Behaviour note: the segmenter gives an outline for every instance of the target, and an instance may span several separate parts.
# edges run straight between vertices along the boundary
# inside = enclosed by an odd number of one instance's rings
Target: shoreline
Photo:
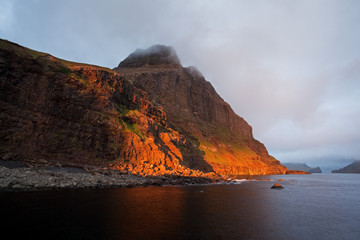
[[[87,166],[65,165],[57,162],[55,164],[47,162],[39,163],[40,162],[32,163],[21,161],[10,161],[0,160],[0,192],[7,191],[39,191],[63,189],[85,189],[108,188],[138,187],[157,186],[183,185],[222,183],[233,183],[242,182],[243,179],[252,180],[271,181],[264,175],[244,175],[235,177],[225,176],[218,176],[215,178],[211,178],[196,176],[185,176],[168,174],[156,176],[141,176],[129,172],[96,166],[86,165]]]
[[[176,185],[205,184],[218,182],[221,180],[201,177],[190,177],[173,175],[151,176],[144,177],[116,170],[98,168],[94,167],[90,169],[85,168],[86,170],[81,168],[69,167],[38,166],[32,167],[6,167],[0,165],[0,191],[40,191],[45,190],[68,189],[104,188],[117,188],[126,187]]]

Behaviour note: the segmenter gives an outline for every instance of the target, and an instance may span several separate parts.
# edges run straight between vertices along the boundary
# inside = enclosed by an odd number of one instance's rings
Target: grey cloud
[[[62,58],[105,66],[112,68],[137,48],[147,48],[155,44],[172,45],[184,66],[195,65],[207,80],[211,82],[220,95],[233,107],[234,111],[245,118],[253,127],[255,137],[264,142],[271,154],[283,161],[318,162],[328,159],[329,164],[337,159],[353,159],[360,158],[360,104],[360,49],[357,45],[360,41],[360,34],[358,30],[360,2],[355,0],[339,1],[335,0],[275,1],[256,0],[198,1],[137,0],[131,1],[95,1],[75,0],[53,1],[37,0],[21,1],[12,1],[8,11],[0,10],[0,18],[5,20],[6,24],[0,23],[0,33],[2,37],[41,51],[45,51]]]

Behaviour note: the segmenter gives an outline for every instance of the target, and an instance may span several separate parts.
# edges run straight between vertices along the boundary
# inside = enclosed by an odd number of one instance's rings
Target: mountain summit
[[[235,114],[231,107],[217,93],[213,87],[195,67],[183,68],[178,61],[169,68],[164,66],[168,61],[163,62],[159,61],[155,64],[142,64],[155,56],[159,59],[168,59],[175,54],[174,48],[156,45],[146,50],[136,51],[123,61],[114,70],[124,75],[135,87],[145,91],[152,101],[163,107],[168,117],[168,122],[186,136],[194,138],[197,143],[196,149],[200,150],[200,154],[189,154],[184,151],[183,156],[190,155],[190,158],[201,159],[210,164],[216,173],[237,175],[250,174],[270,174],[283,173],[287,170],[275,159],[269,155],[264,145],[253,138],[251,126],[242,118]],[[136,58],[139,64],[126,64],[134,63]],[[166,53],[162,56],[159,52]]]
[[[154,46],[146,50],[138,50],[131,54],[113,70],[97,66],[71,62],[56,58],[48,54],[35,51],[4,40],[0,40],[0,157],[5,160],[17,160],[39,162],[51,162],[83,166],[98,165],[142,175],[161,175],[166,174],[197,177],[202,176],[258,174],[284,174],[288,170],[274,158],[269,155],[264,145],[253,138],[251,127],[244,119],[236,115],[229,105],[216,92],[210,83],[193,67],[183,68],[173,48],[159,45]]]
[[[162,65],[173,66],[180,66],[180,61],[176,53],[174,48],[170,46],[158,45],[154,45],[149,48],[145,50],[143,49],[138,49],[127,57],[126,59],[121,62],[118,67],[133,67],[154,66]]]

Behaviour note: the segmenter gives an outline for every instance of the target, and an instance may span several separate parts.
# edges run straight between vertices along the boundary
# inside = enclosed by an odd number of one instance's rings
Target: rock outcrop
[[[279,189],[277,190],[281,189],[285,189],[284,188],[280,183],[276,183],[270,188],[273,189]]]
[[[141,175],[157,175],[168,174],[199,177],[215,177],[215,173],[220,174],[280,174],[286,172],[286,168],[268,154],[264,145],[253,138],[251,128],[243,119],[235,114],[228,104],[221,99],[209,82],[194,68],[183,68],[173,49],[156,46],[145,52],[139,50],[121,63],[115,71],[102,67],[65,61],[44,53],[34,51],[4,40],[0,40],[0,157],[6,160],[18,160],[57,162],[71,162],[78,165],[91,164],[120,170],[124,170]]]
[[[332,170],[332,173],[360,173],[360,160],[356,160],[358,161],[355,161],[348,165],[343,168],[336,170]]]
[[[69,188],[105,188],[122,187],[147,186],[155,185],[155,186],[170,185],[210,184],[218,180],[208,178],[170,175],[154,176],[141,176],[130,174],[126,171],[119,171],[110,169],[106,169],[94,167],[75,168],[52,166],[48,164],[36,165],[26,164],[29,165],[25,167],[9,168],[5,167],[0,164],[0,191],[7,190],[45,190]]]
[[[1,78],[0,93],[0,117],[1,121],[0,132],[1,143],[0,156],[5,159],[37,160],[42,159],[61,162],[68,161],[84,164],[110,165],[114,168],[128,171],[142,175],[175,174],[197,176],[213,172],[212,167],[203,160],[195,157],[191,158],[182,155],[180,148],[190,156],[200,151],[187,138],[168,124],[167,115],[162,107],[151,103],[147,97],[147,93],[135,87],[120,74],[112,70],[96,66],[74,63],[55,58],[50,55],[34,51],[6,41],[0,40],[0,74]]]
[[[192,142],[203,154],[203,158],[217,173],[238,175],[251,174],[283,174],[287,171],[277,160],[269,155],[263,144],[253,138],[251,126],[242,118],[238,116],[224,100],[219,96],[211,85],[196,68],[192,67],[185,68],[180,65],[177,57],[174,57],[174,50],[170,47],[156,45],[157,52],[153,52],[154,46],[146,50],[138,50],[123,61],[114,70],[124,75],[134,86],[147,92],[151,100],[164,107],[170,124],[187,136],[192,136]],[[162,53],[170,53],[174,61],[152,61],[153,64],[148,64],[142,59],[168,59],[169,54],[159,57]]]

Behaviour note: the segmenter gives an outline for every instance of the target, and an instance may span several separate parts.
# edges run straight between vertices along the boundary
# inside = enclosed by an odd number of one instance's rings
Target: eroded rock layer
[[[174,174],[200,176],[213,171],[212,167],[204,161],[197,146],[189,139],[168,125],[167,116],[162,107],[153,105],[147,98],[147,93],[135,87],[120,74],[112,70],[100,67],[64,61],[43,53],[36,52],[6,41],[0,41],[0,74],[1,78],[0,93],[1,124],[0,131],[1,150],[0,154],[3,159],[14,159],[35,160],[44,159],[48,161],[73,162],[80,164],[91,164],[110,165],[114,168],[125,170],[144,175]],[[186,152],[187,156],[183,156],[182,152]]]
[[[217,173],[238,175],[249,174],[282,174],[287,171],[277,160],[269,155],[263,144],[253,138],[251,126],[242,118],[238,116],[224,100],[219,96],[211,85],[196,68],[192,67],[185,68],[180,65],[177,56],[172,63],[169,59],[169,54],[159,58],[160,53],[170,53],[175,56],[171,47],[155,46],[159,50],[155,55],[153,50],[138,50],[123,61],[114,70],[121,73],[138,88],[147,92],[151,100],[164,107],[170,123],[186,135],[195,137],[199,143],[199,148],[204,154],[204,158],[213,168]],[[166,61],[154,61],[159,59],[166,59]],[[142,60],[147,58],[148,62]]]
[[[101,67],[65,61],[44,53],[34,51],[4,40],[0,40],[0,157],[5,160],[19,160],[71,162],[79,165],[90,164],[110,167],[143,175],[156,175],[169,174],[212,177],[216,174],[272,174],[285,173],[286,168],[268,154],[264,146],[253,138],[250,126],[233,112],[229,105],[220,98],[211,85],[194,68],[182,68],[173,49],[156,46],[144,55],[141,50],[134,54],[116,71]]]

